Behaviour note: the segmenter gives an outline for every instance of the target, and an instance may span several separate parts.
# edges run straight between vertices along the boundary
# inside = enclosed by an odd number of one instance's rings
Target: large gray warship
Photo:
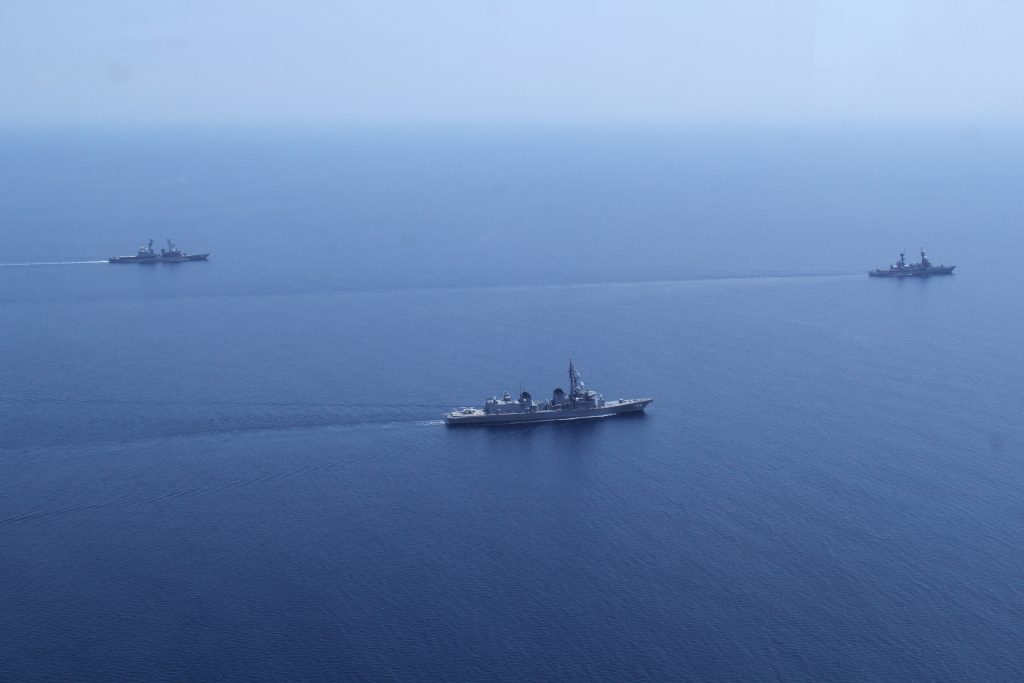
[[[140,247],[135,256],[114,256],[107,259],[111,263],[142,263],[177,262],[207,260],[209,253],[195,254],[183,252],[175,246],[172,240],[167,239],[167,248],[157,253],[153,246],[153,240],[149,239],[147,246]]]
[[[905,253],[901,252],[900,257],[896,264],[890,265],[888,269],[878,269],[867,272],[870,277],[925,277],[933,275],[941,275],[952,274],[955,266],[933,265],[928,259],[923,249],[921,249],[921,262],[908,264],[905,260]]]
[[[598,392],[586,388],[571,359],[569,365],[570,392],[567,396],[561,387],[555,389],[550,401],[535,401],[528,392],[523,391],[518,399],[514,399],[506,392],[501,399],[494,397],[486,400],[483,408],[470,407],[457,409],[445,415],[447,425],[499,424],[566,420],[612,416],[619,414],[643,412],[653,398],[605,400]]]

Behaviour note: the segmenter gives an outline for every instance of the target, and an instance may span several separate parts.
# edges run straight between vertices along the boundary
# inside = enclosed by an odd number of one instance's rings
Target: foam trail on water
[[[106,260],[90,260],[86,261],[71,261],[49,262],[34,262],[12,263],[0,263],[0,267],[15,267],[38,266],[69,265],[92,264],[105,263],[109,262]]]

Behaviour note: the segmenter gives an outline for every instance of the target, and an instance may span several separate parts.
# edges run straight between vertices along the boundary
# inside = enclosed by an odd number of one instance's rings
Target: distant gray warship
[[[955,266],[933,265],[928,259],[922,248],[921,253],[921,262],[906,264],[905,255],[902,251],[898,262],[887,269],[878,269],[869,271],[868,275],[872,277],[924,277],[934,275],[941,275],[952,274]]]
[[[595,391],[586,389],[579,374],[570,358],[569,368],[570,392],[567,396],[562,388],[556,388],[550,401],[534,401],[527,391],[522,392],[518,400],[513,400],[507,392],[499,399],[495,397],[486,400],[483,408],[463,408],[452,411],[445,416],[446,424],[453,425],[498,424],[563,420],[611,416],[617,414],[642,412],[654,398],[626,399],[607,401]]]
[[[136,256],[114,256],[107,259],[111,263],[142,263],[177,262],[207,260],[209,253],[195,254],[186,253],[177,248],[171,240],[167,240],[168,247],[157,253],[153,247],[153,240],[149,239],[147,246],[140,247]]]

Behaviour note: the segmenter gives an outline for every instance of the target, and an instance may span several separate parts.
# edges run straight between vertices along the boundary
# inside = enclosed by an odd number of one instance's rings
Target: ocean
[[[0,676],[4,680],[1016,680],[1024,676],[1024,387],[1023,132],[974,126],[359,127],[306,130],[193,127],[2,131],[0,146]],[[605,398],[654,396],[645,416],[494,428],[447,428],[444,411],[524,388],[541,398],[566,383],[569,357]],[[889,282],[865,274],[923,246],[934,261],[958,265],[954,276]],[[185,250],[212,252],[207,263],[111,265],[105,259],[169,237]]]

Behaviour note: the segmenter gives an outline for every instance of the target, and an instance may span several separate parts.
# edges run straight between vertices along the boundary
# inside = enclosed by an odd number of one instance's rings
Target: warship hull
[[[454,411],[445,416],[445,423],[452,426],[465,425],[497,425],[571,420],[608,417],[616,415],[642,413],[648,404],[652,402],[652,398],[606,401],[601,407],[568,407],[552,409],[541,409],[533,411],[490,414],[480,409],[466,409]]]
[[[204,254],[191,254],[180,256],[158,256],[150,257],[128,256],[115,256],[108,259],[109,263],[172,263],[190,261],[204,261],[208,259],[209,253]]]
[[[949,275],[953,273],[955,266],[937,266],[935,267],[916,269],[912,268],[892,269],[878,269],[868,272],[869,277],[886,277],[895,278],[918,277],[927,277],[935,275]]]

